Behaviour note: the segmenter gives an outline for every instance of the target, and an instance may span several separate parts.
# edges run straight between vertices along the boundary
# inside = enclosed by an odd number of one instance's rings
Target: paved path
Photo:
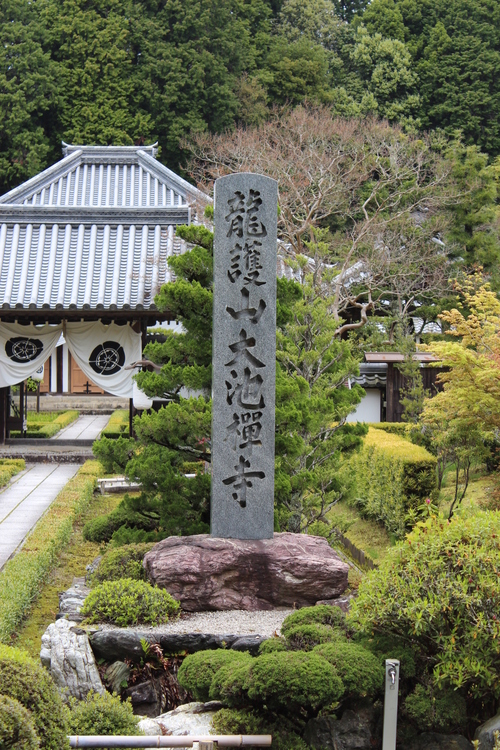
[[[94,440],[98,438],[102,430],[107,424],[109,420],[109,415],[85,415],[80,417],[75,421],[55,435],[51,440],[76,440],[89,439]]]
[[[36,464],[20,474],[0,492],[0,569],[17,550],[24,540],[26,536],[53,501],[64,486],[76,473],[80,467],[76,464]]]

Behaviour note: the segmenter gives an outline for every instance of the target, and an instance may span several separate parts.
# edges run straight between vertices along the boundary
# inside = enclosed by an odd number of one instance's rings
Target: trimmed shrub
[[[178,673],[178,680],[180,685],[191,693],[197,701],[209,701],[210,687],[215,674],[223,667],[230,665],[235,668],[251,660],[249,653],[220,649],[195,652],[184,659]]]
[[[77,419],[79,415],[78,411],[71,410],[62,412],[41,412],[37,414],[32,412],[28,412],[26,438],[50,438]],[[21,431],[11,431],[11,437],[21,437]]]
[[[467,710],[465,698],[455,691],[445,690],[435,691],[432,687],[419,684],[411,694],[407,696],[404,705],[404,711],[416,724],[420,731],[425,730],[446,733],[464,730],[467,720]]]
[[[121,578],[127,578],[135,580],[146,580],[146,575],[142,563],[144,556],[154,545],[152,544],[131,544],[124,547],[112,548],[106,551],[101,560],[96,570],[90,577],[90,583],[92,587],[106,581],[117,580]]]
[[[236,664],[230,662],[215,672],[212,679],[209,692],[210,699],[215,700],[220,700],[227,705],[233,707],[239,707],[247,705],[249,701],[248,695],[249,677],[252,662],[250,659],[242,663]]]
[[[88,461],[80,469],[75,477],[69,481],[27,538],[21,550],[4,567],[0,573],[0,642],[9,643],[12,635],[35,601],[47,576],[56,562],[61,549],[69,542],[74,523],[88,507],[92,500],[96,477],[103,472],[101,465],[95,461]]]
[[[421,524],[387,555],[378,569],[362,580],[357,598],[353,601],[348,619],[367,635],[390,633],[412,644],[412,648],[432,672],[434,684],[439,687],[448,686],[467,690],[485,706],[488,700],[497,700],[500,693],[500,657],[498,646],[500,639],[500,589],[498,585],[498,573],[500,561],[500,515],[495,512],[477,511],[468,518],[456,515],[450,522],[432,518]]]
[[[101,694],[90,692],[84,701],[71,700],[67,709],[67,713],[69,729],[69,734],[76,735],[128,735],[135,736],[143,734],[138,727],[139,716],[134,716],[132,705],[130,700],[122,702],[119,697],[108,693]]]
[[[397,423],[395,422],[381,422],[379,423],[372,423],[368,426],[374,429],[382,430],[391,434],[397,435],[405,439],[409,439],[409,435],[412,428],[413,424],[402,422]]]
[[[82,607],[81,612],[90,623],[109,622],[123,627],[142,623],[154,625],[167,622],[169,618],[178,614],[180,605],[172,596],[162,589],[156,588],[147,582],[134,580],[129,578],[124,578],[117,580],[105,582],[96,587],[86,598]]]
[[[66,720],[61,699],[53,682],[48,672],[21,650],[0,644],[0,683],[3,694],[10,698],[15,699],[31,712],[32,717],[42,750],[60,750],[68,748]]]
[[[252,661],[248,677],[247,690],[250,701],[259,704],[264,704],[272,710],[282,710],[291,711],[303,709],[308,714],[314,714],[322,708],[338,700],[344,692],[344,686],[334,667],[318,654],[299,652],[282,652],[264,655],[256,658]]]
[[[38,750],[40,744],[30,712],[18,701],[4,695],[0,695],[0,748],[7,750],[12,747],[18,750]]]
[[[259,655],[278,652],[287,651],[285,639],[277,637],[273,637],[261,643],[258,651]]]
[[[318,605],[314,606],[301,608],[286,617],[281,626],[281,634],[286,637],[291,630],[299,626],[317,624],[330,626],[336,628],[346,628],[346,622],[345,615],[339,607],[328,605]]]
[[[385,664],[386,659],[396,659],[400,661],[400,679],[413,679],[417,674],[417,669],[416,656],[414,652],[406,642],[394,635],[384,635],[376,634],[369,638],[358,634],[355,638],[355,642],[362,646],[376,656],[380,664]]]
[[[106,515],[98,517],[86,523],[83,530],[83,536],[85,540],[100,543],[106,542],[110,541],[114,533],[123,527],[130,527],[132,531],[141,530],[147,532],[152,532],[157,528],[159,521],[159,515],[150,513],[147,515],[134,508],[127,502],[130,496],[126,495],[120,503],[112,512]]]
[[[362,450],[351,459],[350,466],[355,477],[354,490],[357,503],[365,514],[384,523],[387,529],[400,537],[404,535],[406,528],[406,517],[410,511],[416,511],[424,502],[425,498],[433,494],[436,489],[436,458],[423,448],[381,429],[370,428],[364,442]]]
[[[0,488],[6,485],[14,475],[25,469],[25,461],[22,459],[0,459]]]
[[[384,663],[368,650],[357,644],[345,641],[347,642],[326,643],[315,647],[314,651],[332,664],[344,684],[346,696],[358,697],[373,696],[383,689],[385,672]]]
[[[273,750],[309,750],[308,746],[300,736],[295,732],[291,722],[280,715],[279,719],[269,714],[261,712],[258,713],[252,710],[222,709],[213,716],[213,729],[217,734],[238,735],[243,734],[248,735],[271,734],[273,739],[272,744]]]
[[[287,630],[286,641],[286,645],[289,650],[298,650],[309,651],[319,644],[324,644],[333,641],[345,639],[345,634],[342,630],[332,628],[326,625],[315,624],[309,625],[301,625]]]
[[[120,437],[129,437],[129,409],[116,409],[111,415],[107,424],[100,434],[109,439],[116,439]]]

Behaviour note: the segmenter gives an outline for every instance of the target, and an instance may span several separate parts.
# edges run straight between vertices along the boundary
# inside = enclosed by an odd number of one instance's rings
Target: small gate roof
[[[0,198],[0,316],[4,318],[27,311],[59,311],[60,317],[80,311],[88,313],[131,311],[155,313],[154,297],[161,285],[171,279],[166,258],[182,251],[182,243],[175,235],[175,226],[192,222],[210,199],[156,160],[157,147],[77,146],[64,144],[63,159]]]

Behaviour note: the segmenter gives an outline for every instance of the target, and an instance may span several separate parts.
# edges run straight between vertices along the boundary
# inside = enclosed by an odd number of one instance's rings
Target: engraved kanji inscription
[[[241,382],[233,383],[226,380],[227,395],[226,396],[227,403],[232,407],[234,399],[237,405],[242,408],[251,410],[265,408],[264,398],[262,394],[263,377],[259,374],[252,375],[250,368],[246,367],[243,372],[243,376]],[[238,378],[238,373],[232,370],[231,375],[234,379]]]
[[[232,494],[233,499],[238,501],[241,508],[246,507],[247,493],[247,489],[253,486],[251,479],[256,478],[265,479],[265,472],[261,471],[245,471],[245,469],[251,469],[251,462],[241,454],[238,463],[234,466],[236,474],[223,480],[223,485],[233,485],[235,490]]]
[[[262,314],[266,308],[266,303],[264,300],[260,299],[257,307],[250,307],[249,304],[250,291],[246,288],[241,288],[242,303],[244,305],[240,310],[236,310],[232,307],[226,306],[226,310],[235,320],[239,320],[243,318],[247,318],[251,322],[255,324],[258,323]]]
[[[245,360],[251,365],[258,368],[266,367],[265,363],[260,360],[251,353],[248,350],[256,346],[256,341],[254,337],[247,337],[247,333],[245,329],[241,329],[239,337],[239,341],[229,344],[230,350],[235,354],[234,358],[225,364],[225,366],[233,366],[238,364]]]

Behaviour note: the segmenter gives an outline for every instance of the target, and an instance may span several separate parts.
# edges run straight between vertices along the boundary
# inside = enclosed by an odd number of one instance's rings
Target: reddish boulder
[[[158,543],[144,558],[144,567],[151,582],[166,590],[180,602],[183,609],[189,612],[239,609],[252,611],[272,609],[278,607],[300,607],[314,605],[318,600],[332,599],[341,595],[347,587],[348,566],[342,561],[324,538],[290,533],[275,533],[273,539],[261,540],[246,540],[215,538],[208,535],[198,535],[183,537],[170,537]]]

